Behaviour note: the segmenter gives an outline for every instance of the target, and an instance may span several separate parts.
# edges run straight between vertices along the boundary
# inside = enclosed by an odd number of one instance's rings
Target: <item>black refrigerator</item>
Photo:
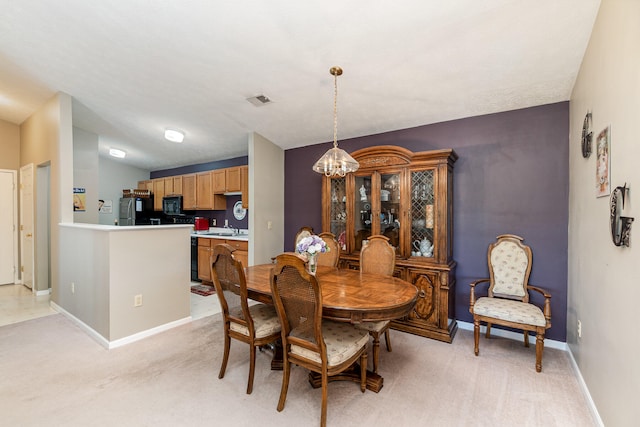
[[[120,198],[119,211],[118,225],[122,226],[145,225],[151,224],[151,219],[154,215],[154,209],[153,196],[149,197],[130,197]]]

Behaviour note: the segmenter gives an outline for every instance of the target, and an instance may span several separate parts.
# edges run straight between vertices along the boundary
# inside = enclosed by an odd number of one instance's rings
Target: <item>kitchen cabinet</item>
[[[226,210],[226,196],[222,193],[231,192],[242,192],[243,207],[248,208],[248,166],[233,167],[204,172],[139,181],[137,188],[151,191],[154,195],[154,210],[162,212],[162,197],[170,195],[183,195],[183,210]]]
[[[226,210],[226,196],[214,194],[212,190],[213,176],[215,171],[209,171],[196,174],[196,208],[200,210]]]
[[[197,197],[196,182],[196,174],[182,175],[182,185],[183,207],[184,210],[195,210],[197,206],[196,195]]]
[[[202,238],[202,237],[198,239],[198,277],[205,282],[212,282],[209,263],[210,257],[213,247],[219,244],[228,244],[236,249],[233,253],[234,257],[240,261],[241,261],[243,266],[248,266],[248,242],[244,241],[227,239],[207,238]]]
[[[182,195],[182,176],[173,176],[166,179],[172,180],[172,193],[167,193],[167,195],[171,194],[172,195]]]
[[[233,167],[225,169],[226,191],[229,192],[241,192],[241,171],[240,167]]]
[[[146,180],[142,181],[139,181],[137,187],[138,189],[147,190],[153,193],[153,181],[151,180]]]
[[[226,168],[212,171],[213,177],[213,192],[216,194],[222,194],[228,192],[241,192],[241,166],[236,167]]]
[[[154,211],[163,211],[163,202],[162,200],[165,194],[165,179],[163,178],[152,179],[153,183],[154,207]]]
[[[249,188],[249,170],[248,166],[240,166],[241,180],[241,192],[242,206],[245,210],[249,208],[249,196],[248,192]]]
[[[333,232],[342,247],[340,266],[344,268],[359,269],[359,251],[371,235],[381,234],[386,236],[396,252],[396,264],[395,275],[414,284],[419,290],[417,305],[410,314],[392,322],[392,328],[451,343],[457,329],[454,310],[456,264],[453,258],[453,165],[458,157],[453,150],[438,150],[414,153],[404,148],[392,146],[380,146],[362,149],[350,154],[361,164],[358,171],[345,177],[323,178],[322,201],[323,230]]]

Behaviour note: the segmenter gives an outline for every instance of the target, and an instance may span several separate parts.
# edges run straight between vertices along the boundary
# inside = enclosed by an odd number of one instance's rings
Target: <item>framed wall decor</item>
[[[610,195],[610,125],[598,134],[596,141],[597,158],[596,165],[596,197],[602,197]]]

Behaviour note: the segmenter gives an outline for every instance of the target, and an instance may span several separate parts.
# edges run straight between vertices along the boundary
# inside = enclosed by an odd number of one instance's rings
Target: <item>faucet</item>
[[[237,235],[241,234],[240,233],[240,231],[238,227],[235,227],[230,224],[227,221],[224,226],[224,228],[232,229],[234,234]]]

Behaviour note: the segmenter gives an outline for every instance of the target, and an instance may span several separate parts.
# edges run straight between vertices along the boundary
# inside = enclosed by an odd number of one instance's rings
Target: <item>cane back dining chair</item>
[[[470,311],[474,319],[474,353],[478,356],[479,348],[480,322],[486,322],[486,338],[490,337],[491,324],[497,324],[523,330],[524,334],[524,345],[529,348],[529,332],[536,332],[536,371],[541,372],[545,330],[551,327],[551,314],[550,303],[551,295],[543,289],[532,285],[528,282],[532,266],[532,252],[529,246],[522,243],[523,238],[512,234],[505,234],[497,237],[497,241],[489,245],[487,258],[488,259],[490,278],[473,281],[470,285]],[[529,302],[529,290],[536,291],[544,297],[544,305],[543,309]],[[476,298],[476,286],[480,283],[489,283],[488,296]]]
[[[322,253],[318,253],[317,258],[317,264],[327,266],[333,267],[337,267],[338,265],[341,250],[339,245],[336,239],[334,234],[329,232],[324,232],[320,234],[319,233],[319,237],[324,240],[327,246],[328,251]]]
[[[395,250],[389,243],[389,238],[382,235],[373,235],[368,238],[368,244],[362,247],[360,254],[360,271],[364,273],[369,273],[389,276],[393,276],[395,265]],[[365,322],[358,324],[359,327],[368,331],[373,339],[373,372],[377,374],[379,357],[380,341],[380,337],[384,332],[387,351],[392,352],[390,340],[390,321],[386,320],[385,321]]]
[[[210,261],[211,269],[211,275],[222,310],[224,329],[224,351],[222,363],[219,374],[220,380],[224,377],[229,355],[231,338],[249,344],[250,350],[250,363],[247,394],[252,392],[255,368],[256,348],[274,342],[280,338],[281,326],[274,306],[257,303],[250,306],[248,301],[246,281],[242,264],[232,256],[235,248],[225,243],[214,246]]]
[[[367,331],[356,328],[350,323],[327,320],[322,318],[322,295],[316,277],[306,271],[304,260],[294,254],[285,253],[278,256],[270,279],[273,298],[282,327],[283,365],[283,381],[277,410],[282,411],[285,405],[292,363],[321,374],[322,397],[321,418],[321,426],[325,426],[327,417],[327,396],[328,378],[341,373],[349,368],[356,362],[360,361],[360,388],[363,393],[366,389],[367,344],[369,337]]]

